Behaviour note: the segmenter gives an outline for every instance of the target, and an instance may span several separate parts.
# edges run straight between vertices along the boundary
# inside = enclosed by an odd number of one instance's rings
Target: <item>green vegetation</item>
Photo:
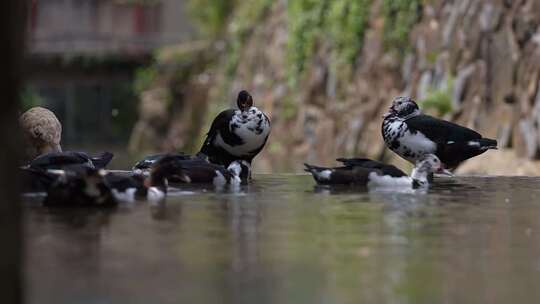
[[[419,101],[420,107],[427,110],[433,109],[433,110],[437,111],[438,116],[443,116],[453,110],[452,105],[452,98],[451,93],[453,89],[453,78],[449,77],[446,85],[441,88],[428,90],[428,95],[423,99]]]
[[[369,16],[370,0],[358,0],[354,1],[346,0],[334,0],[331,3],[327,21],[334,46],[338,58],[342,58],[343,62],[347,64],[353,64],[359,53],[363,45],[363,39]]]
[[[410,32],[420,16],[421,0],[384,0],[383,5],[384,27],[384,33],[383,42],[386,50],[396,52],[402,56],[410,49],[409,40],[408,42]]]
[[[33,107],[42,105],[44,104],[44,100],[42,96],[37,93],[39,92],[29,87],[27,87],[22,91],[21,96],[21,102],[23,111],[25,111]]]
[[[288,14],[289,30],[288,51],[290,64],[290,74],[294,83],[297,76],[304,71],[307,62],[314,52],[317,39],[322,35],[321,31],[323,24],[324,13],[328,8],[328,0],[292,0],[288,2],[287,12]]]
[[[139,95],[146,90],[147,90],[153,85],[156,78],[158,74],[157,68],[154,66],[144,67],[138,68],[135,72],[135,79],[133,83],[133,88],[135,95]]]
[[[332,49],[332,64],[336,66],[350,65],[354,63],[363,44],[363,37],[367,25],[371,0],[292,0],[288,2],[289,41],[288,41],[290,68],[289,72],[291,84],[295,84],[315,52],[316,46],[326,44]]]
[[[114,0],[114,2],[118,4],[129,5],[149,6],[159,4],[160,0]]]
[[[202,29],[203,33],[212,37],[215,37],[222,33],[226,26],[230,14],[233,10],[235,2],[234,0],[188,0],[188,7],[190,14],[197,25]]]
[[[225,71],[227,76],[231,76],[235,71],[243,48],[248,38],[251,34],[256,24],[260,23],[273,2],[272,0],[250,0],[238,4],[232,17],[229,26],[229,33],[230,35],[227,48],[227,56],[225,64]]]

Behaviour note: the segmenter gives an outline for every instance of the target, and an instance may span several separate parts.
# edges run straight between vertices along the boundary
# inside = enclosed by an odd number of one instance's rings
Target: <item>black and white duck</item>
[[[147,156],[146,156],[141,160],[136,163],[132,168],[133,171],[141,170],[143,171],[151,169],[152,167],[157,161],[166,156],[170,158],[175,158],[179,160],[189,160],[197,157],[179,152],[181,153],[164,153],[154,154]]]
[[[42,169],[57,169],[59,170],[79,165],[94,169],[104,169],[110,162],[114,156],[111,152],[103,152],[96,156],[91,156],[84,152],[66,151],[64,152],[52,152],[43,154],[32,160],[28,165],[28,167]]]
[[[108,152],[104,152],[97,156],[90,156],[83,152],[73,152],[51,152],[39,156],[27,165],[20,168],[21,191],[24,193],[41,192],[46,192],[59,175],[67,171],[83,172],[87,169],[97,170],[105,168],[112,159],[114,154]]]
[[[338,161],[344,164],[340,167],[322,167],[305,164],[305,171],[311,173],[317,183],[323,185],[355,185],[371,187],[407,187],[411,188],[426,187],[429,183],[429,178],[430,174],[437,172],[443,173],[443,168],[440,160],[434,154],[425,154],[422,159],[417,162],[410,176],[395,166],[368,159],[351,159],[339,158]]]
[[[134,167],[134,172],[147,170],[149,164],[153,170],[158,166],[162,167],[165,166],[169,167],[167,178],[170,182],[178,183],[199,184],[213,184],[219,187],[227,184],[236,185],[247,182],[249,176],[251,167],[249,162],[242,160],[236,160],[232,162],[226,167],[222,165],[212,163],[205,159],[200,157],[181,154],[157,154],[145,158],[137,163]]]
[[[201,149],[200,154],[206,155],[210,162],[228,167],[231,162],[237,160],[244,160],[251,164],[254,157],[262,150],[266,143],[271,129],[270,121],[266,114],[253,105],[253,98],[248,92],[244,90],[238,93],[237,102],[238,109],[231,109],[223,111],[216,117],[212,123],[209,131]]]
[[[89,206],[108,207],[115,206],[119,203],[129,203],[139,199],[145,199],[151,202],[157,202],[162,200],[166,197],[168,181],[169,177],[177,173],[177,169],[175,165],[171,165],[167,159],[159,159],[152,167],[148,175],[133,173],[108,172],[102,169],[98,169],[81,166],[77,166],[63,170],[45,170],[46,174],[55,176],[54,181],[50,183],[44,203],[47,206]]]
[[[462,162],[468,159],[481,154],[490,149],[497,149],[497,141],[492,139],[484,138],[477,132],[454,123],[423,114],[415,101],[408,97],[396,97],[385,116],[382,125],[382,135],[387,146],[401,157],[414,164],[426,154],[435,154],[441,161],[446,168],[455,168]]]

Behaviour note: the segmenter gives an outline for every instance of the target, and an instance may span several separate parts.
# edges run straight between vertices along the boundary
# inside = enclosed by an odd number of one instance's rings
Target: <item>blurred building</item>
[[[105,143],[123,141],[128,135],[131,125],[136,115],[136,99],[132,89],[132,82],[135,69],[149,62],[153,51],[159,47],[180,43],[192,37],[192,29],[185,13],[185,0],[32,0],[29,15],[28,67],[29,65],[27,97],[29,104],[36,100],[55,111],[64,125],[64,143],[75,144],[94,142]]]

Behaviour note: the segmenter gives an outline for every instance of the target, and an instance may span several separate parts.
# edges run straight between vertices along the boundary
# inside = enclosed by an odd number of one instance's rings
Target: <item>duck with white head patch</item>
[[[425,187],[429,185],[429,176],[433,173],[443,173],[443,167],[440,160],[434,154],[426,154],[416,164],[410,177],[395,166],[368,159],[348,159],[342,158],[336,159],[344,164],[340,167],[322,167],[305,164],[305,171],[311,173],[317,183],[323,185],[351,185],[366,186],[370,188],[402,187],[411,188]]]
[[[58,206],[67,207],[86,206],[109,207],[115,206],[119,203],[129,203],[133,202],[137,199],[145,199],[152,202],[156,202],[165,199],[170,172],[175,169],[166,163],[161,163],[158,161],[150,171],[149,175],[118,173],[108,172],[102,169],[98,169],[81,166],[70,166],[60,170],[54,169],[43,170],[42,174],[46,175],[50,180],[46,188],[47,195],[43,205],[50,206]]]
[[[204,159],[194,157],[189,159],[183,159],[174,154],[162,156],[152,167],[152,171],[160,167],[168,167],[165,178],[176,183],[197,184],[212,184],[219,187],[229,184],[239,185],[243,182],[247,182],[248,177],[250,173],[250,165],[247,161],[239,160],[231,162],[227,168],[221,165],[211,163]]]
[[[253,105],[253,98],[248,92],[244,90],[238,93],[237,103],[238,109],[231,109],[221,112],[214,120],[207,135],[206,139],[199,153],[207,156],[209,161],[213,163],[228,167],[234,160],[242,160],[251,164],[253,159],[263,148],[267,141],[271,128],[269,119],[266,114],[261,111]]]
[[[483,153],[490,149],[497,149],[497,141],[492,139],[484,138],[477,132],[454,123],[423,114],[415,101],[408,97],[396,97],[387,113],[383,116],[382,133],[385,142],[389,149],[411,163],[415,163],[427,154],[435,154],[441,161],[446,168],[455,168],[463,161]]]

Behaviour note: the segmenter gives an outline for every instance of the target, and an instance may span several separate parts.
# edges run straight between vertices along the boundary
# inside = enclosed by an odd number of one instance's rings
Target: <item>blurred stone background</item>
[[[303,161],[330,164],[339,156],[364,156],[392,161],[404,167],[409,166],[385,149],[380,133],[381,117],[394,96],[406,94],[415,98],[427,112],[478,130],[485,136],[499,139],[500,150],[488,152],[464,164],[457,172],[468,174],[538,174],[540,153],[540,0],[505,1],[499,0],[408,0],[260,0],[244,1],[192,0],[179,2],[176,30],[184,33],[171,40],[158,39],[151,52],[140,52],[142,59],[131,65],[128,74],[133,88],[126,94],[134,101],[117,107],[121,115],[128,113],[123,127],[132,134],[117,141],[129,146],[130,155],[140,155],[154,151],[173,150],[192,152],[197,150],[212,119],[220,110],[233,105],[238,91],[245,88],[253,94],[256,104],[271,116],[273,129],[268,145],[256,161],[256,172],[300,172]],[[137,7],[163,8],[168,1],[117,1],[116,6],[129,5],[135,12]],[[143,20],[163,20],[167,17],[162,13]],[[135,55],[137,46],[130,45],[127,49]],[[128,57],[121,55],[119,64]],[[138,116],[128,114],[137,110]]]

